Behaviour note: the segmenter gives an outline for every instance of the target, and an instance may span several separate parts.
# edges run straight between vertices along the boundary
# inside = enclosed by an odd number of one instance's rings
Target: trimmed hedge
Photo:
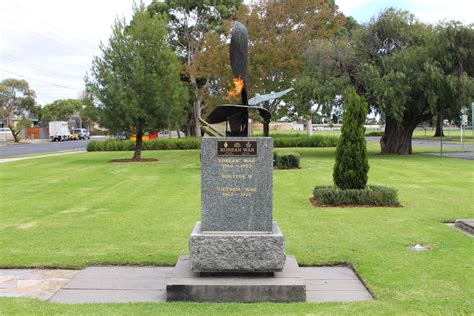
[[[282,153],[274,152],[273,155],[274,162],[274,166],[279,169],[299,169],[300,167],[300,154],[298,153]]]
[[[385,206],[400,206],[400,203],[398,199],[398,193],[396,189],[389,187],[374,185],[369,185],[362,189],[347,189],[343,190],[336,187],[320,186],[314,187],[313,196],[319,204],[336,206],[345,205],[362,205]]]
[[[274,143],[274,147],[281,147],[279,148],[288,147],[336,147],[338,143],[338,137],[314,135],[314,136],[301,135],[297,137],[273,137]]]
[[[142,144],[142,150],[175,150],[196,149],[200,149],[200,139],[192,137],[188,137],[184,138],[165,138],[157,139],[149,141],[144,141]],[[109,139],[104,141],[90,141],[87,146],[87,151],[133,151],[135,148],[135,141],[127,140],[121,140]]]
[[[365,136],[370,136],[375,137],[379,136],[381,136],[379,137],[384,136],[384,131],[370,131],[372,132],[367,132],[366,131]]]
[[[286,137],[274,138],[274,147],[333,147],[337,146],[338,137],[314,136],[301,135],[297,137]],[[200,149],[200,138],[192,137],[184,137],[182,138],[160,138],[150,141],[144,141],[142,144],[142,150],[169,150],[192,149]],[[104,141],[90,141],[87,146],[87,151],[133,151],[135,147],[135,142],[130,140],[121,140],[109,139]]]

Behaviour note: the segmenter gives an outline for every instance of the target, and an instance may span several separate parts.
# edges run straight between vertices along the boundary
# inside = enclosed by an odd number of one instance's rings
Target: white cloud
[[[371,2],[371,0],[336,0],[336,4],[339,8],[340,11],[344,12],[345,15],[351,15],[355,9],[359,7],[367,4]]]
[[[443,20],[457,20],[467,24],[474,23],[474,1],[462,0],[452,0],[448,1],[444,0],[418,0],[416,1],[412,1],[412,8],[410,11],[422,21],[430,23],[436,23]]]
[[[409,11],[422,21],[428,23],[436,23],[442,20],[458,20],[467,24],[474,23],[474,1],[464,0],[451,0],[449,1],[443,0],[359,0],[336,0],[336,3],[342,12],[346,15],[355,17],[360,22],[367,22],[369,18],[377,14],[385,8],[392,7]]]
[[[37,94],[37,101],[41,104],[49,103],[59,98],[77,98],[80,92],[84,87],[84,77],[91,64],[93,56],[101,54],[98,47],[101,41],[106,42],[110,35],[112,26],[116,17],[130,19],[132,12],[133,0],[83,0],[79,1],[45,0],[41,1],[33,0],[1,0],[0,5],[0,80],[11,77],[26,79]],[[152,1],[148,0],[146,4]]]

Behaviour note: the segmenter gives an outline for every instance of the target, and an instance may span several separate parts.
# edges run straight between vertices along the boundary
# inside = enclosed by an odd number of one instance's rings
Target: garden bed
[[[319,186],[315,187],[312,198],[310,198],[311,204],[317,207],[400,207],[402,206],[398,200],[398,194],[397,190],[389,187],[373,185],[369,185],[363,189],[340,189],[336,187],[326,186]]]

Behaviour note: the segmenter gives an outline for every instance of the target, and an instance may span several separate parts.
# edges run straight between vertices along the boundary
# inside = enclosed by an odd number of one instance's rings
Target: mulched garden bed
[[[322,208],[400,208],[404,207],[402,204],[394,206],[381,206],[373,205],[345,204],[339,205],[321,204],[317,199],[312,196],[312,197],[309,198],[309,202],[315,207]]]

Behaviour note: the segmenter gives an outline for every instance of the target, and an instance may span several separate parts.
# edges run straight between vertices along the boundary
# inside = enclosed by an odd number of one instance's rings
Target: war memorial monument
[[[235,76],[234,80],[241,84],[241,105],[228,104],[219,106],[207,118],[208,123],[226,122],[226,134],[221,137],[203,137],[201,144],[201,221],[197,222],[189,238],[189,256],[181,256],[167,285],[167,301],[254,302],[294,302],[306,300],[306,286],[298,265],[294,257],[286,255],[284,249],[284,236],[277,223],[273,221],[272,202],[273,140],[269,137],[248,137],[248,124],[249,110],[257,110],[265,122],[269,122],[271,115],[265,108],[254,105],[249,105],[247,79],[247,29],[240,23],[235,21],[231,33],[230,56],[232,70]]]

